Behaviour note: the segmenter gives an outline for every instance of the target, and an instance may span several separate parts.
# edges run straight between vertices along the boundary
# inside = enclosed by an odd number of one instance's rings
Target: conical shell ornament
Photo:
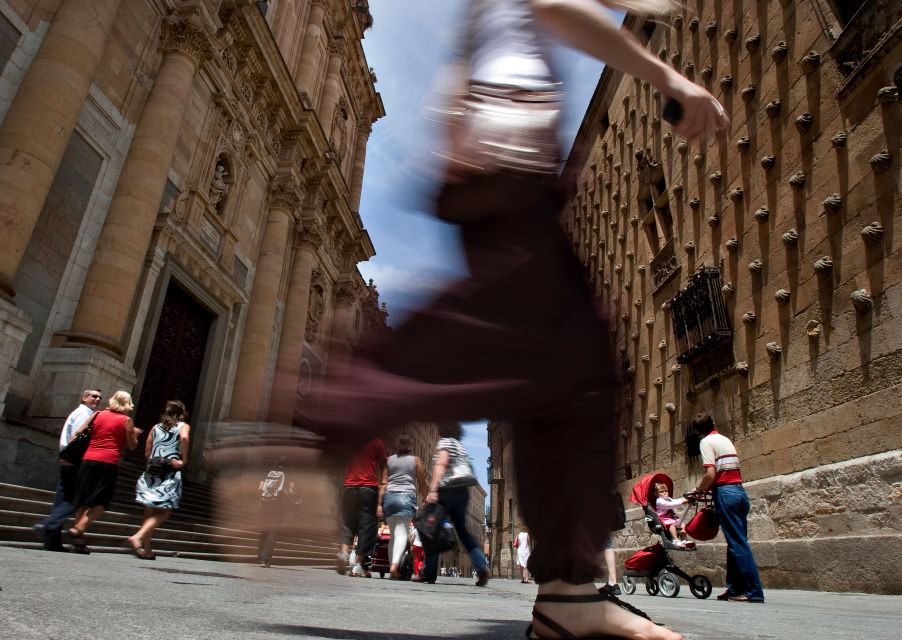
[[[720,223],[720,217],[716,214],[712,214],[708,219],[708,225],[712,227],[712,228],[718,226]]]
[[[745,42],[745,47],[750,53],[756,51],[759,47],[761,39],[760,35],[756,34],[747,38]]]
[[[885,148],[870,158],[869,162],[873,170],[877,174],[883,174],[890,170],[892,166],[892,154],[886,149]]]
[[[836,213],[840,211],[842,204],[842,199],[838,193],[834,193],[823,201],[822,205],[825,212],[830,213]]]
[[[791,298],[791,293],[789,290],[781,288],[776,291],[774,295],[775,300],[780,303],[785,304],[789,302]]]
[[[736,41],[738,34],[737,30],[732,28],[725,31],[724,35],[724,39],[728,44],[732,44]]]
[[[855,308],[858,313],[863,314],[867,313],[873,307],[873,300],[867,289],[860,289],[853,292],[850,297]]]
[[[726,282],[722,287],[722,292],[725,297],[731,297],[735,292],[735,286],[730,282]]]
[[[674,364],[671,368],[671,372],[673,376],[677,376],[681,375],[681,370],[682,368],[680,364]]]
[[[736,187],[730,191],[729,196],[732,202],[736,202],[741,201],[744,196],[744,191],[742,187]]]
[[[813,115],[807,112],[802,114],[795,119],[795,125],[798,131],[803,134],[809,131],[813,122]]]
[[[720,171],[716,171],[709,175],[709,181],[713,184],[720,184],[722,180],[722,174]]]
[[[660,388],[663,386],[663,382],[662,378],[658,377],[653,381],[653,383],[656,388]]]
[[[780,344],[776,342],[768,342],[766,346],[767,351],[772,358],[777,359],[781,356],[782,352],[782,348]]]
[[[731,252],[736,250],[739,246],[739,242],[737,238],[733,235],[725,244],[726,248]]]
[[[771,54],[774,61],[778,63],[783,61],[786,57],[788,50],[787,44],[783,40],[771,49]]]
[[[892,104],[898,100],[898,89],[895,85],[891,85],[879,89],[877,95],[879,102],[886,104]]]
[[[735,364],[735,368],[738,373],[744,377],[748,377],[749,367],[748,362],[744,361],[740,361]]]
[[[760,273],[763,269],[763,262],[759,259],[755,259],[755,260],[748,264],[748,270],[752,273]]]
[[[741,91],[741,96],[743,100],[747,102],[752,100],[756,94],[757,88],[755,84],[751,84],[744,87]]]
[[[768,170],[774,167],[776,160],[775,156],[771,155],[766,155],[761,158],[760,163],[762,167],[766,170]]]
[[[860,233],[868,244],[877,244],[883,239],[884,231],[882,224],[876,221],[869,224],[862,229]]]
[[[713,21],[706,24],[705,32],[707,37],[712,38],[716,36],[717,30],[717,23]]]
[[[821,275],[827,275],[831,273],[833,269],[833,263],[832,259],[828,256],[823,256],[823,257],[814,262],[814,268],[817,273]]]
[[[754,214],[755,217],[758,222],[763,223],[767,221],[770,214],[769,210],[766,206],[762,206],[756,210]]]
[[[749,138],[743,136],[737,141],[736,145],[740,152],[744,152],[748,150],[751,146],[751,142]]]
[[[797,245],[799,237],[798,232],[793,228],[782,235],[782,242],[789,247],[793,247]]]
[[[807,179],[805,173],[802,171],[798,171],[790,177],[789,182],[792,187],[797,189],[802,188],[805,184]]]
[[[743,315],[742,319],[743,323],[747,326],[753,326],[757,321],[757,316],[754,312],[750,311]]]
[[[732,87],[733,83],[733,78],[731,75],[727,75],[720,79],[719,83],[722,89],[726,91]]]
[[[670,402],[665,404],[665,409],[668,413],[672,415],[676,413],[676,407],[674,403]]]
[[[800,62],[800,66],[803,72],[807,75],[812,73],[820,66],[821,56],[816,51],[812,51],[805,55]]]
[[[780,113],[781,109],[781,100],[775,99],[768,103],[765,107],[765,111],[769,117],[773,117]]]
[[[845,146],[847,139],[847,135],[845,131],[839,130],[831,139],[832,145],[837,148],[841,148]]]
[[[698,209],[700,206],[700,202],[699,198],[695,197],[692,197],[688,202],[689,206],[693,209]]]

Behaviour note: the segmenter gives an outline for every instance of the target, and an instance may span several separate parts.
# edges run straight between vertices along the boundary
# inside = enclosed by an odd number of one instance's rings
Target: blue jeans
[[[454,526],[458,537],[470,556],[474,569],[481,574],[489,569],[483,550],[466,528],[466,515],[469,498],[469,487],[459,487],[448,489],[440,489],[439,494],[439,503],[445,508],[447,516]],[[423,573],[423,580],[434,581],[438,573],[438,554],[426,554],[425,565]]]
[[[727,592],[731,595],[744,595],[754,601],[763,601],[764,597],[757,566],[751,549],[748,542],[747,529],[747,518],[750,508],[749,499],[741,484],[716,486],[713,491],[714,504],[719,523],[727,544],[727,563],[726,582]]]

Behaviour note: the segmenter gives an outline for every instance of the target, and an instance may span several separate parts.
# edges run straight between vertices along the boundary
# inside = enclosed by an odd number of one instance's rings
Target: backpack
[[[262,500],[271,500],[279,498],[284,485],[284,474],[282,471],[272,470],[267,475],[264,481],[263,487],[261,493]]]

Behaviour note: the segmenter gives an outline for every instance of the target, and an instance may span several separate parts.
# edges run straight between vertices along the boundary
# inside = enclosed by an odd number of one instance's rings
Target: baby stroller
[[[700,599],[708,598],[712,591],[712,585],[709,579],[701,574],[690,576],[674,564],[667,551],[692,552],[696,550],[694,543],[684,546],[676,545],[669,531],[662,523],[655,509],[656,492],[655,485],[661,483],[667,485],[672,495],[673,489],[673,482],[667,474],[655,472],[642,477],[633,488],[630,500],[643,508],[647,525],[652,533],[660,537],[661,542],[640,550],[627,559],[622,579],[622,588],[625,593],[631,595],[636,591],[636,578],[645,578],[645,587],[648,595],[661,595],[672,598],[676,597],[680,590],[679,577],[688,582],[690,590],[694,596]],[[694,494],[693,499],[705,505],[710,499],[709,494],[698,495]],[[683,520],[689,508],[689,505],[679,520]]]

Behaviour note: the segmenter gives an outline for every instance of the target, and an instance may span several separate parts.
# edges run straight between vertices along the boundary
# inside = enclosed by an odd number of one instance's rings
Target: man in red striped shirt
[[[747,518],[750,507],[749,499],[743,487],[738,454],[730,439],[717,432],[713,418],[707,413],[697,413],[693,419],[693,429],[702,436],[700,447],[705,474],[697,488],[697,492],[712,490],[716,514],[727,545],[726,591],[717,599],[738,602],[764,603],[764,597],[757,566],[747,538]]]

